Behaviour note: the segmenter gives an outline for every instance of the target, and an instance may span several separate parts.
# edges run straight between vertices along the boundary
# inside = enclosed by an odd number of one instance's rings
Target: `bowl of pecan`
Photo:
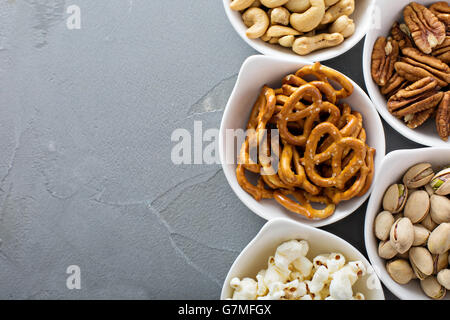
[[[370,99],[358,85],[340,73],[319,63],[308,64],[267,56],[252,56],[244,62],[236,84],[223,115],[219,136],[219,152],[224,173],[231,187],[241,201],[256,214],[268,220],[279,217],[284,217],[315,226],[321,226],[333,223],[351,214],[366,200],[370,192],[374,175],[385,153],[384,131],[380,118]]]
[[[307,62],[329,60],[346,52],[356,45],[364,36],[369,28],[371,19],[370,12],[376,0],[223,0],[225,11],[230,22],[235,30],[246,43],[262,54],[275,56]]]
[[[450,130],[450,94],[449,90],[450,76],[450,68],[448,64],[450,60],[450,6],[446,1],[424,1],[412,2],[403,0],[399,1],[379,0],[374,12],[375,22],[367,34],[364,47],[363,64],[365,82],[370,96],[382,117],[397,131],[408,139],[427,146],[450,146],[449,136]]]

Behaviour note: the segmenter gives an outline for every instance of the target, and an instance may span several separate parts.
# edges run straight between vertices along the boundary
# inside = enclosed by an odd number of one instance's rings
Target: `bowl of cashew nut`
[[[376,0],[241,0],[223,0],[226,13],[232,25],[241,38],[256,50],[263,54],[276,56],[304,61],[322,61],[334,58],[348,51],[362,39],[368,30],[372,21],[371,12]]]
[[[300,224],[290,220],[281,218],[268,221],[256,236],[239,255],[231,267],[224,283],[220,299],[253,300],[385,300],[384,294],[379,279],[367,259],[354,247],[344,240],[328,232]]]

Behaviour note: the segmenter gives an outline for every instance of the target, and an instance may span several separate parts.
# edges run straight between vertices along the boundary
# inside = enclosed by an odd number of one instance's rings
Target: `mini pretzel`
[[[283,93],[289,96],[299,87],[309,83],[296,75],[287,75],[283,80],[283,85],[282,87]],[[323,81],[311,81],[309,84],[313,85],[319,89],[325,96],[330,103],[335,104],[337,100],[336,90],[327,82]],[[311,97],[305,96],[305,100],[311,101]]]
[[[260,165],[252,161],[250,154],[250,143],[254,148],[261,144],[263,137],[264,131],[275,110],[275,102],[276,102],[274,90],[266,86],[264,86],[262,91],[252,109],[249,120],[247,124],[247,136],[245,141],[241,148],[239,159],[239,163],[243,164],[247,170],[257,173],[260,169]]]
[[[353,86],[349,80],[340,73],[334,70],[327,67],[321,65],[320,63],[316,62],[315,64],[306,66],[297,71],[295,75],[298,77],[303,78],[309,75],[313,75],[323,82],[329,83],[328,78],[338,83],[338,84],[343,87],[339,90],[335,90],[337,99],[341,99],[350,96],[353,92]]]
[[[366,166],[369,170],[364,188],[359,192],[358,197],[362,196],[367,193],[371,185],[373,179],[374,173],[374,157],[376,152],[377,151],[373,148],[368,147],[365,163]]]
[[[330,115],[327,121],[336,124],[340,117],[340,111],[336,106],[328,102],[322,102],[321,92],[315,87],[309,84],[307,84],[298,88],[290,97],[284,106],[282,110],[278,115],[278,128],[280,132],[280,136],[288,143],[293,144],[291,145],[305,146],[308,138],[311,132],[315,122],[319,120],[320,112],[328,112]],[[305,122],[302,135],[296,136],[290,133],[287,127],[288,121],[297,121],[305,118]],[[308,95],[313,99],[313,104],[303,110],[296,112],[292,112],[296,103],[306,95]]]
[[[274,169],[272,165],[273,158],[272,157],[270,145],[269,134],[264,137],[263,143],[260,145],[259,160],[262,168],[261,173],[263,179],[270,188],[275,189],[283,188],[286,189],[293,189],[294,185],[288,183],[284,183],[280,178]]]
[[[279,170],[278,174],[281,180],[287,184],[302,188],[313,195],[317,195],[321,190],[315,186],[308,181],[306,175],[305,171],[303,167],[300,162],[300,158],[297,150],[292,145],[285,143],[280,159]],[[293,161],[296,172],[295,174],[291,168],[292,159]]]
[[[356,174],[363,165],[366,154],[366,147],[364,143],[356,138],[348,137],[343,137],[337,127],[330,123],[324,122],[315,127],[310,136],[306,145],[304,160],[306,172],[313,183],[322,187],[336,187],[343,190],[347,181]],[[328,178],[321,176],[316,170],[315,166],[331,158],[333,176]],[[328,134],[333,138],[334,143],[321,153],[316,154],[319,141],[324,134]],[[350,147],[354,152],[349,164],[342,169],[342,154],[346,146]]]
[[[326,208],[319,210],[320,209],[315,209],[311,206],[310,201],[306,199],[304,193],[300,191],[292,191],[281,190],[273,192],[273,198],[287,209],[293,212],[304,216],[310,219],[324,219],[330,216],[334,213],[335,209],[335,205],[329,201],[326,197],[316,197],[314,202],[318,202],[326,204]],[[291,193],[298,202],[295,201],[287,196]]]
[[[274,197],[272,191],[265,189],[264,184],[264,183],[261,177],[259,178],[256,186],[249,182],[245,175],[245,169],[243,165],[239,163],[236,170],[236,174],[237,180],[239,184],[246,192],[250,194],[258,201],[264,198],[270,198]]]
[[[365,164],[361,167],[359,175],[351,187],[344,191],[340,191],[335,188],[329,188],[325,190],[327,196],[332,199],[333,203],[337,204],[344,200],[348,200],[354,197],[358,197],[363,195],[367,192],[371,185],[373,177],[374,171],[374,159],[375,149],[371,148],[368,148],[367,153],[365,160]]]

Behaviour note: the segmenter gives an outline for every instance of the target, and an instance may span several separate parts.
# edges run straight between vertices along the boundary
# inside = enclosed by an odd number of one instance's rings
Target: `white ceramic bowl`
[[[376,272],[388,289],[399,298],[407,300],[429,299],[422,291],[418,280],[414,280],[406,285],[401,285],[392,280],[386,270],[385,265],[386,261],[378,256],[378,241],[374,234],[374,221],[377,214],[382,211],[382,199],[386,190],[390,185],[401,181],[402,177],[411,166],[421,162],[429,162],[436,168],[440,166],[448,165],[450,161],[450,148],[423,148],[419,149],[401,150],[394,151],[388,154],[383,161],[375,181],[375,187],[372,192],[368,205],[365,220],[365,243],[367,252],[370,260]],[[445,299],[450,299],[448,293]]]
[[[245,129],[250,111],[264,84],[280,87],[282,78],[288,74],[294,72],[306,64],[280,58],[265,56],[252,56],[245,61],[241,69],[234,89],[229,100],[223,115],[219,136],[219,144],[220,158],[225,176],[235,193],[248,208],[263,218],[268,220],[279,217],[285,217],[315,226],[324,226],[335,222],[347,216],[356,210],[368,198],[370,191],[364,196],[340,203],[336,208],[336,212],[328,218],[323,220],[310,220],[299,215],[288,211],[273,199],[268,199],[257,201],[240,187],[237,181],[235,172],[237,163],[235,150],[231,148],[227,149],[225,141],[227,129]],[[385,154],[385,140],[383,127],[379,116],[371,101],[364,92],[356,83],[352,82],[354,86],[354,92],[349,98],[345,99],[351,106],[355,110],[363,115],[368,145],[376,149],[375,164],[375,173],[378,169]],[[234,159],[233,163],[227,163],[226,159]]]
[[[296,54],[289,48],[285,48],[279,45],[268,44],[260,39],[249,39],[245,33],[247,29],[242,20],[241,13],[230,9],[231,0],[223,0],[223,2],[227,16],[232,25],[241,38],[256,50],[262,54],[286,58],[294,59],[295,61],[308,62],[324,61],[338,56],[346,52],[356,45],[364,36],[370,27],[372,7],[376,1],[374,0],[356,0],[355,12],[353,13],[351,17],[354,21],[356,26],[355,33],[338,46],[316,51],[308,55],[302,56]]]
[[[364,46],[363,59],[363,69],[365,82],[368,92],[378,111],[388,124],[405,137],[420,144],[428,146],[445,147],[450,147],[450,140],[447,142],[441,140],[436,130],[435,122],[430,120],[419,128],[413,130],[407,127],[402,120],[395,117],[388,111],[386,98],[382,95],[378,86],[373,80],[371,74],[371,55],[373,50],[373,46],[376,40],[379,36],[383,36],[387,37],[394,22],[403,20],[403,8],[412,1],[408,0],[377,0],[374,9],[375,20],[370,29],[367,33]],[[427,6],[438,0],[418,0],[417,2]]]
[[[273,255],[280,244],[286,241],[294,239],[301,240],[307,240],[310,246],[310,250],[307,256],[311,259],[320,254],[326,253],[337,252],[341,253],[346,257],[347,261],[362,261],[369,271],[365,276],[358,280],[353,287],[354,292],[362,292],[368,300],[384,300],[384,294],[379,280],[366,258],[354,247],[344,240],[328,232],[315,228],[309,227],[287,219],[279,218],[267,222],[255,237],[240,254],[232,265],[224,283],[221,294],[221,299],[226,299],[231,297],[233,292],[229,285],[231,279],[235,277],[241,278],[246,277],[255,278],[260,269],[267,269],[267,262],[269,257]]]

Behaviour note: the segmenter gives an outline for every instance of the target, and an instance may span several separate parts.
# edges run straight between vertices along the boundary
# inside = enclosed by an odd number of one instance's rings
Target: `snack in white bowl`
[[[445,171],[440,171],[449,164],[450,154],[450,148],[424,148],[422,149],[400,150],[389,153],[381,165],[380,172],[375,181],[375,187],[370,198],[367,209],[365,223],[365,242],[369,258],[379,276],[388,289],[401,299],[450,299],[445,294],[445,284],[448,279],[448,272],[442,272],[439,281],[437,277],[441,271],[448,269],[448,251],[450,244],[450,208]],[[392,186],[396,186],[398,192],[395,192]],[[398,205],[393,205],[397,201]]]
[[[235,260],[225,280],[220,299],[291,299],[295,300],[342,299],[372,300],[385,298],[379,281],[372,268],[361,253],[345,241],[333,234],[286,219],[281,218],[269,221]]]
[[[450,69],[448,65],[450,40],[448,14],[450,8],[447,2],[428,0],[413,2],[406,0],[393,1],[379,0],[376,4],[374,14],[375,22],[367,34],[364,46],[363,61],[364,79],[370,96],[382,117],[397,131],[408,139],[424,145],[433,146],[449,146],[448,135],[450,131],[449,108],[450,95],[447,91],[450,80]]]
[[[220,156],[225,175],[232,188],[241,200],[254,212],[267,219],[275,217],[287,217],[313,225],[320,226],[332,223],[348,215],[361,205],[368,196],[370,189],[371,172],[376,170],[385,152],[385,144],[382,125],[377,113],[365,93],[352,81],[336,71],[318,64],[310,65],[264,56],[255,56],[247,59],[244,63],[232,94],[225,110],[221,124],[219,144]],[[352,165],[348,166],[347,178],[355,177],[339,191],[333,187],[341,174],[325,170],[332,168],[318,158],[319,165],[310,161],[314,156],[315,144],[320,147],[321,141],[312,139],[332,131],[334,136],[346,136],[345,129],[329,124],[339,118],[349,113],[348,119],[355,117],[359,119],[355,123],[363,124],[365,130],[354,131],[357,137],[341,140],[354,143],[353,147],[362,146],[361,151],[367,155],[353,162],[358,168],[351,169]],[[271,129],[270,125],[279,128],[281,139],[279,146],[283,147],[278,172],[269,177],[265,174],[260,175],[264,183],[256,185],[247,171],[256,172],[252,167],[271,169],[258,159],[243,170],[242,152],[241,143],[237,145],[230,144],[230,133],[251,129]],[[290,110],[285,106],[307,92],[323,102],[317,101],[315,105],[325,107],[319,111],[320,116],[315,118],[305,113],[307,126],[297,122],[297,129],[312,127],[301,134],[285,127],[290,126]],[[262,110],[257,105],[254,109],[255,101],[272,101],[274,94],[277,101],[274,113],[261,126],[255,111]],[[297,188],[289,187],[283,188],[280,181],[289,184],[300,182],[301,168],[296,167],[290,171],[282,159],[289,159],[289,145],[294,145],[292,149],[292,161],[304,167],[310,183],[302,184]],[[306,106],[303,112],[291,114],[296,117],[310,110],[315,117],[317,112],[313,104],[301,100],[295,105]],[[309,202],[318,202],[326,202],[326,209],[311,207]],[[322,97],[315,93],[326,88],[330,89],[331,93]],[[287,113],[287,126],[283,121],[283,112]],[[373,168],[370,160],[376,148]],[[298,204],[290,197],[289,192],[297,198]],[[265,183],[273,190],[263,190]],[[371,168],[364,173],[362,167]],[[323,81],[311,81],[318,77]],[[327,129],[318,135],[316,131]],[[290,81],[301,81],[296,85]],[[260,95],[262,87],[265,95]],[[325,172],[317,172],[319,167]],[[367,177],[364,181],[357,177]],[[343,190],[349,190],[344,196]],[[306,94],[307,100],[312,98]],[[360,137],[357,132],[363,133]],[[335,153],[330,151],[329,156]],[[296,75],[292,74],[299,70]],[[334,95],[339,98],[335,100]]]
[[[229,285],[234,289],[232,299],[236,300],[337,300],[365,300],[364,294],[358,292],[354,293],[352,287],[360,277],[364,276],[366,272],[364,264],[360,261],[352,261],[347,263],[345,256],[340,253],[332,253],[320,254],[312,259],[308,258],[309,244],[306,240],[290,240],[281,244],[276,250],[274,256],[269,256],[267,269],[260,270],[256,276],[256,280],[251,278],[232,278]]]
[[[274,0],[233,0],[223,0],[224,7],[229,20],[239,35],[253,48],[263,54],[295,59],[299,61],[324,61],[343,54],[354,46],[363,38],[369,27],[371,20],[371,9],[375,2],[374,0]]]

